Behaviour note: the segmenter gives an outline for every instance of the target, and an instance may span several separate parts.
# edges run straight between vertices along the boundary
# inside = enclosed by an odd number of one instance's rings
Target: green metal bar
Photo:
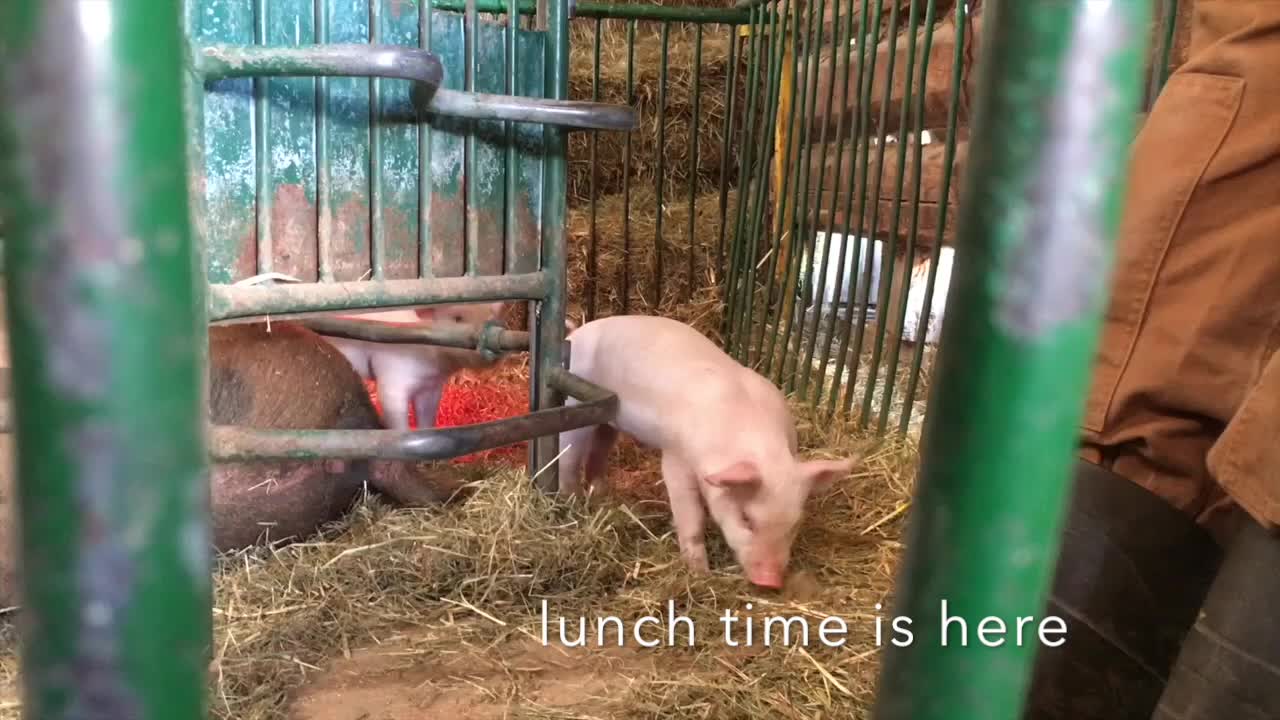
[[[909,40],[904,78],[904,94],[898,132],[898,157],[896,179],[888,237],[885,242],[885,261],[877,313],[876,340],[872,355],[862,409],[861,424],[865,427],[870,421],[875,385],[877,381],[886,338],[890,301],[892,293],[898,229],[900,224],[902,197],[904,189],[907,147],[908,143],[907,133],[911,103],[911,95],[917,46],[919,18],[917,0],[910,0],[908,27]],[[891,88],[886,88],[886,96],[891,95]],[[907,241],[909,247],[915,239],[911,238]],[[905,320],[905,299],[902,313]],[[898,336],[898,346],[901,342],[900,330]],[[904,283],[904,291],[909,284]],[[884,110],[888,107],[887,101]]]
[[[930,267],[924,295],[922,320],[917,327],[917,340],[914,351],[911,370],[905,394],[905,405],[909,408],[915,401],[917,387],[923,364],[923,355],[928,335],[929,315],[932,306],[936,285],[936,280],[948,215],[951,183],[954,172],[955,141],[961,90],[963,86],[963,62],[967,19],[964,4],[957,5],[955,25],[956,33],[949,105],[943,180],[941,185],[939,215],[930,262]],[[899,428],[902,435],[908,432],[911,413],[905,412],[900,420]]]
[[[270,191],[270,107],[267,96],[269,78],[254,78],[254,139],[256,172],[255,179],[255,203],[257,267],[259,273],[273,272],[274,267],[274,254],[272,236],[271,216],[273,195]],[[253,0],[254,18],[254,40],[256,45],[265,46],[268,42],[268,15],[267,0]]]
[[[863,207],[864,212],[867,204],[871,206],[869,230],[866,234],[869,245],[867,261],[868,274],[874,265],[874,250],[879,228],[879,205],[883,180],[884,158],[886,145],[888,113],[892,92],[892,83],[886,83],[882,100],[880,116],[876,124],[878,131],[876,173],[871,192],[863,194],[866,201]],[[867,282],[856,327],[851,355],[853,366],[844,399],[843,412],[846,417],[851,412],[858,371],[860,366],[870,298],[871,282]],[[881,242],[883,250],[880,277],[881,284],[887,282],[885,275],[891,276],[893,252],[892,241],[886,240]],[[896,4],[891,8],[888,36],[891,41],[897,41],[899,8]],[[893,77],[897,53],[889,53],[885,77]],[[877,318],[883,318],[884,308],[878,303]],[[872,393],[875,384],[869,382],[866,393]],[[859,219],[860,225],[864,217],[860,215]],[[877,322],[878,326],[882,326],[884,322]]]
[[[816,406],[821,400],[833,343],[845,276],[848,269],[849,229],[851,222],[853,193],[859,187],[855,184],[858,154],[855,148],[846,183],[845,200],[842,215],[844,221],[838,251],[839,263],[833,295],[834,300],[832,310],[829,314],[824,335],[826,339],[820,355],[812,402]],[[870,78],[864,78],[864,63],[868,50],[866,22],[859,22],[860,35],[857,41],[859,52],[856,73],[857,81],[854,91],[860,98],[863,92],[864,82],[870,84]],[[854,143],[864,132],[861,121],[862,115],[860,103],[853,118],[848,119],[850,127],[849,144]],[[848,98],[848,71],[851,61],[850,46],[846,45],[844,98]],[[853,13],[849,11],[846,15],[846,36],[853,33]],[[832,384],[832,394],[838,394],[841,387],[838,370]],[[855,298],[858,284],[856,272],[851,281],[850,295]],[[842,165],[843,142],[837,149],[837,173]],[[863,0],[860,18],[867,18],[868,0]],[[855,247],[854,262],[856,267],[862,243],[856,242]],[[827,239],[828,244],[834,228],[834,222],[828,224]],[[829,247],[824,247],[824,251],[829,251]]]
[[[564,403],[564,393],[549,380],[564,366],[565,305],[567,261],[565,229],[567,175],[567,134],[564,128],[546,124],[544,128],[544,147],[542,249],[541,267],[546,279],[546,293],[538,308],[536,325],[538,338],[533,368],[536,391],[534,401],[536,410],[558,408]],[[545,97],[556,100],[568,98],[569,34],[569,0],[550,0],[546,3],[545,66]],[[554,491],[558,488],[559,435],[550,434],[530,443],[531,461],[541,473],[534,481],[543,492]]]
[[[329,142],[329,85],[327,77],[318,77],[316,84],[315,114],[316,122],[316,143],[317,261],[318,274],[321,281],[328,282],[333,280],[332,238],[332,223],[333,211],[330,193],[332,169]],[[317,42],[323,46],[330,40],[328,6],[326,0],[313,0],[313,12]]]
[[[588,269],[584,291],[586,297],[585,320],[589,322],[596,318],[598,262],[598,235],[597,231],[598,217],[598,131],[592,130],[589,163],[591,167],[590,232],[588,251]],[[592,100],[599,102],[602,40],[602,20],[597,17],[594,26]]]
[[[381,77],[371,77],[369,81],[369,128],[370,146],[368,176],[370,189],[369,200],[371,278],[375,281],[385,280],[386,254],[386,232],[381,210],[384,206],[382,165],[383,155],[382,149],[383,127],[380,117],[381,99]],[[369,43],[379,45],[381,36],[381,0],[369,0]]]
[[[663,21],[660,32],[661,44],[657,116],[657,159],[655,185],[656,206],[654,238],[655,260],[653,272],[654,292],[653,307],[661,307],[664,269],[664,254],[663,222],[665,159],[665,116],[668,79],[668,55],[670,35],[670,22]]]
[[[465,187],[464,198],[465,274],[473,277],[477,274],[480,255],[478,185],[476,123],[473,119],[466,123],[466,132],[464,144],[464,171]],[[466,92],[476,92],[476,76],[479,70],[477,60],[478,11],[474,0],[467,0],[464,21],[464,80]]]
[[[860,323],[865,325],[866,305],[870,284],[869,277],[861,302],[858,298],[859,280],[872,267],[875,247],[873,238],[867,239],[866,263],[861,260],[864,234],[863,222],[868,196],[866,188],[869,171],[870,139],[870,97],[874,82],[877,59],[877,44],[875,40],[879,34],[881,14],[878,1],[874,7],[873,33],[864,34],[866,49],[870,58],[865,84],[862,88],[859,105],[858,124],[862,141],[858,159],[859,178],[857,183],[858,195],[857,223],[855,229],[853,261],[860,264],[859,272],[855,273],[851,295],[855,305],[862,304]],[[848,382],[840,384],[849,356],[848,352],[852,322],[852,318],[839,324],[839,336],[832,392],[828,400],[827,416],[833,415],[842,388],[848,393],[853,393],[860,358],[855,358]],[[849,232],[852,216],[846,214],[845,235]],[[853,315],[854,307],[849,307],[849,315]]]
[[[812,294],[815,300],[809,300],[810,295],[805,296],[805,303],[813,303],[813,325],[804,353],[803,368],[797,390],[797,395],[804,396],[808,387],[809,377],[813,368],[813,358],[816,346],[830,261],[829,244],[829,233],[824,238],[823,255],[819,265],[816,289]],[[826,173],[822,171],[819,175],[815,191],[816,201],[812,210],[815,225],[821,214],[823,198],[823,187]],[[826,163],[829,122],[824,122],[820,136],[821,158],[822,162]],[[835,79],[833,75],[828,91],[826,107],[831,108],[834,102]],[[806,223],[806,227],[810,228],[806,236],[814,236],[811,241],[815,250],[810,262],[816,261],[816,228]],[[800,341],[804,341],[803,334],[804,316],[801,315],[802,331]],[[840,38],[847,51],[847,38]],[[833,71],[838,68],[833,55]],[[819,9],[819,15],[824,14]],[[812,272],[812,265],[808,270]],[[838,160],[836,167],[838,172]]]
[[[809,38],[806,44],[805,55],[808,60],[805,76],[804,108],[801,117],[806,119],[801,125],[803,156],[797,159],[797,166],[803,168],[796,186],[796,220],[791,229],[793,233],[791,254],[798,273],[807,248],[812,247],[814,239],[810,231],[808,193],[811,168],[812,153],[808,147],[811,123],[808,119],[813,117],[817,94],[817,69],[818,49],[821,44],[821,22],[817,22],[817,13],[809,13],[808,24]],[[789,347],[791,336],[796,324],[802,320],[809,292],[812,273],[805,271],[803,280],[796,278],[801,291],[798,297],[789,283],[785,290],[795,298],[791,312],[786,314],[787,325],[782,334],[781,342],[783,348]],[[790,373],[786,372],[787,359],[798,361],[800,348],[799,343],[803,335],[802,331],[794,336],[797,343],[795,352],[783,358],[782,366],[785,377],[784,385],[788,393],[794,390],[796,378],[794,364]]]
[[[748,227],[748,257],[753,260],[747,267],[745,285],[747,298],[744,312],[740,314],[742,324],[736,335],[741,341],[741,360],[745,365],[751,366],[751,339],[753,332],[752,318],[756,304],[755,294],[756,270],[760,263],[754,259],[759,256],[759,241],[765,226],[765,209],[767,205],[769,182],[775,150],[775,136],[781,79],[781,67],[785,44],[779,39],[785,31],[777,26],[777,13],[771,13],[769,23],[769,68],[766,80],[765,120],[760,143],[764,153],[760,166],[761,170],[756,188],[754,215]],[[770,240],[769,267],[776,265],[778,238],[769,232]],[[771,291],[771,274],[765,286]],[[769,298],[767,293],[764,298],[766,307],[762,314],[766,311]]]
[[[724,318],[724,331],[725,341],[731,355],[737,357],[737,339],[733,332],[736,327],[737,312],[741,312],[738,286],[744,272],[743,264],[751,262],[743,242],[743,234],[748,198],[748,189],[752,171],[755,146],[754,140],[757,91],[759,84],[759,60],[762,12],[753,10],[749,37],[747,109],[745,131],[742,137],[742,164],[736,208],[736,218],[728,276],[726,286],[726,306]]]
[[[698,164],[699,116],[701,96],[700,78],[702,72],[695,72],[693,76],[691,134],[691,146],[688,221],[688,236],[689,246],[688,273],[685,298],[686,301],[691,299],[695,284],[696,254],[697,244],[695,240],[697,189],[698,185]],[[694,67],[700,69],[702,65],[703,31],[702,25],[695,25],[695,52]]]
[[[928,0],[926,11],[924,43],[919,82],[920,94],[916,97],[913,130],[915,138],[913,163],[915,171],[912,199],[911,219],[904,262],[906,267],[914,267],[916,241],[918,233],[923,169],[923,144],[921,135],[924,128],[924,91],[931,54],[935,15],[935,0]],[[885,434],[895,386],[901,345],[904,340],[904,332],[910,283],[906,281],[901,288],[902,298],[896,324],[899,340],[891,349],[877,433]],[[923,345],[927,336],[920,334],[922,325],[917,323],[917,344]],[[903,416],[909,418],[911,413],[910,404],[904,404]],[[927,321],[929,308],[928,304],[922,308],[922,320]],[[940,200],[945,207],[947,198],[943,196]]]
[[[94,3],[46,0],[0,4],[0,47],[6,48],[0,79],[0,213],[5,216],[6,309],[13,363],[11,388],[16,420],[16,560],[22,569],[20,651],[25,716],[45,720],[98,717],[168,720],[203,717],[212,632],[208,465],[203,424],[203,319],[189,196],[187,133],[183,110],[185,46],[181,3],[139,0]]]
[[[519,189],[517,180],[516,167],[517,158],[515,136],[515,123],[509,120],[504,123],[505,150],[504,155],[505,216],[504,223],[505,272],[516,272],[519,249],[517,228],[519,223],[518,205]],[[517,94],[517,64],[516,60],[519,48],[517,34],[520,18],[516,0],[507,0],[505,35],[506,43],[505,92],[510,95]]]
[[[718,271],[725,267],[724,263],[725,259],[724,255],[728,215],[728,172],[735,118],[736,80],[738,72],[739,25],[729,26],[730,47],[726,91],[724,129],[721,155],[720,176],[719,217],[719,233],[716,249],[716,259],[714,267]]]
[[[733,25],[749,23],[751,11],[743,9],[684,6],[668,6],[590,2],[580,2],[575,5],[575,17],[590,18],[680,22]],[[503,0],[475,0],[480,12],[495,14],[506,12],[506,6]],[[436,7],[442,10],[457,12],[465,9],[465,0],[435,0]],[[535,0],[520,0],[519,9],[520,14],[533,15],[536,10]]]
[[[623,265],[621,275],[621,314],[628,314],[630,305],[631,280],[630,275],[631,265],[630,261],[631,255],[630,213],[631,204],[630,185],[632,150],[632,133],[627,133],[625,140],[625,149],[623,179]],[[636,20],[630,20],[627,24],[627,37],[628,53],[626,79],[627,104],[631,107],[635,103],[634,88],[634,79]]]
[[[1011,638],[1016,617],[1042,618],[1055,564],[1070,482],[1069,473],[1109,284],[1112,246],[1123,204],[1135,105],[1142,94],[1150,9],[1146,0],[1106,3],[1080,0],[1050,3],[999,3],[986,6],[984,45],[964,185],[967,200],[959,208],[956,281],[945,325],[936,387],[926,427],[920,475],[893,615],[917,618],[909,647],[886,647],[874,720],[951,720],[968,717],[998,720],[1021,719],[1038,642],[1030,626],[1022,643]],[[1011,631],[997,647],[976,647],[975,625],[986,616],[1005,619]],[[959,641],[959,628],[938,623],[941,611],[968,623],[969,643]]]
[[[431,168],[433,139],[431,123],[424,120],[418,123],[418,167],[419,171],[418,202],[419,275],[423,278],[434,277],[433,251],[430,214],[433,201],[434,181]],[[431,52],[433,30],[432,26],[433,0],[423,0],[419,15],[419,47],[426,52]],[[507,161],[507,176],[511,178],[514,150],[512,123],[507,122],[506,137],[508,150]],[[510,84],[515,50],[511,49],[508,61],[508,92],[514,92],[514,86]]]
[[[1178,0],[1163,0],[1162,5],[1163,15],[1162,19],[1164,24],[1159,61],[1153,64],[1150,90],[1148,94],[1148,107],[1155,101],[1168,79],[1171,52],[1177,24]]]
[[[799,162],[793,163],[792,148],[799,154],[802,150],[798,145],[801,135],[790,131],[784,153],[784,172],[779,193],[780,200],[776,224],[778,228],[776,242],[780,245],[784,238],[790,238],[791,248],[787,256],[786,273],[775,304],[761,324],[761,345],[765,336],[769,336],[769,346],[760,369],[767,375],[773,373],[775,353],[779,334],[778,330],[797,263],[792,228],[793,223],[787,223],[788,212],[791,208],[789,201],[792,195],[792,177],[798,185]],[[794,65],[791,70],[795,81],[791,85],[793,95],[801,86],[799,69],[802,32],[797,18],[791,28],[791,43]],[[788,130],[795,130],[799,104],[793,96],[787,121]],[[777,274],[777,260],[775,259],[768,283],[768,298],[771,303],[775,302],[772,284]],[[789,7],[788,16],[793,15]],[[756,355],[761,355],[758,348]]]

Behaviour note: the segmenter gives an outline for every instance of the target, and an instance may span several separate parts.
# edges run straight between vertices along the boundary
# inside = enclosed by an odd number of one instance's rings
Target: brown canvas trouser
[[[1081,455],[1155,492],[1223,537],[1241,509],[1267,528],[1280,527],[1280,361],[1274,352],[1280,340],[1280,59],[1280,1],[1196,0],[1188,58],[1172,75],[1135,140],[1126,208],[1119,233],[1111,303],[1107,312],[1085,418]]]

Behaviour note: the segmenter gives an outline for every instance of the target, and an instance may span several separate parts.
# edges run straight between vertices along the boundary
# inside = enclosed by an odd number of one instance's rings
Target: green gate
[[[635,122],[630,108],[564,100],[564,21],[551,6],[423,0],[188,0],[186,24],[192,55],[186,106],[191,144],[193,219],[204,255],[211,322],[336,310],[459,301],[520,300],[533,302],[533,344],[525,332],[483,327],[451,334],[377,330],[325,319],[326,333],[386,341],[423,341],[499,351],[532,350],[532,415],[478,426],[413,433],[292,432],[215,428],[211,440],[214,459],[373,455],[424,459],[452,456],[533,438],[529,463],[535,473],[556,457],[556,432],[608,418],[613,397],[564,373],[564,133],[584,129],[628,130]],[[480,18],[480,11],[508,14],[505,24]],[[560,407],[565,393],[583,402],[575,407]],[[551,488],[553,467],[538,479]],[[281,275],[301,283],[270,282]]]

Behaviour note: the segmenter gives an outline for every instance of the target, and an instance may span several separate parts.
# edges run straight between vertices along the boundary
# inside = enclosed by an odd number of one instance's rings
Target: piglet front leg
[[[692,469],[669,452],[664,452],[662,456],[662,473],[670,504],[673,520],[681,555],[690,569],[696,572],[710,572],[705,543],[705,530],[706,512],[702,502],[696,476]]]

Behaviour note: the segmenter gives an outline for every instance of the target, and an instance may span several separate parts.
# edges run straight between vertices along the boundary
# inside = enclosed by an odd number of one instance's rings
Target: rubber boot
[[[1079,460],[1075,473],[1073,493],[1047,612],[1063,619],[1067,627],[1064,643],[1057,647],[1039,646],[1024,715],[1025,720],[1150,720],[1183,640],[1196,617],[1221,560],[1221,549],[1209,534],[1189,518],[1146,489],[1099,466]]]
[[[1235,537],[1198,618],[1187,637],[1152,720],[1256,720],[1280,718],[1280,618],[1276,605],[1280,592],[1280,537],[1249,521]]]

